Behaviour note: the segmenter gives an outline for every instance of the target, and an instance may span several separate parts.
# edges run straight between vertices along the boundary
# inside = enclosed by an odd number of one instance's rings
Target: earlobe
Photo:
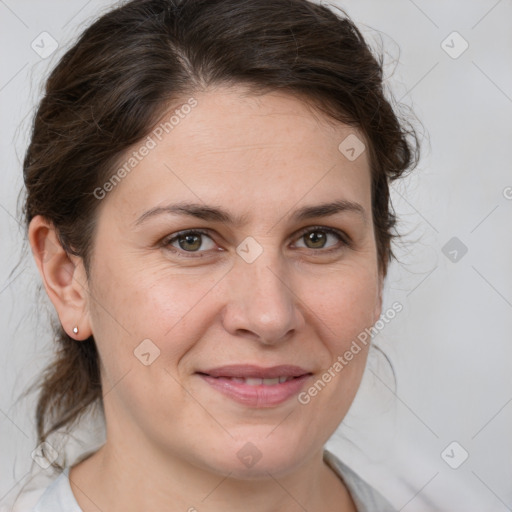
[[[65,251],[60,242],[53,224],[41,216],[35,216],[30,223],[28,233],[29,241],[33,255],[47,293],[58,314],[61,324],[68,335],[78,340],[88,339],[92,333],[89,320],[88,309],[88,286],[85,271],[81,258],[71,256]]]

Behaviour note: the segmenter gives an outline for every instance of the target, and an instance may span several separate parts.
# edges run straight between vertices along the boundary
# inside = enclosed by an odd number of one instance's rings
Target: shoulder
[[[72,492],[69,482],[69,468],[67,468],[52,480],[46,487],[27,490],[20,494],[13,505],[8,508],[0,508],[0,512],[82,512]]]
[[[331,452],[324,450],[324,460],[343,481],[347,487],[357,507],[358,512],[374,512],[377,510],[380,512],[396,512],[395,508],[377,491],[365,481],[355,472],[341,461]]]
[[[35,506],[30,512],[82,512],[72,492],[69,481],[69,468],[66,468],[46,489]]]

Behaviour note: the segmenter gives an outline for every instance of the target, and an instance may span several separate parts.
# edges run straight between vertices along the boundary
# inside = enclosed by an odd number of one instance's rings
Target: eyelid
[[[179,238],[188,234],[199,234],[204,235],[214,241],[211,230],[199,228],[190,228],[172,234],[166,237],[161,241],[161,245],[177,255],[187,257],[201,257],[210,251],[185,251],[169,245],[170,243]],[[352,240],[346,233],[336,228],[318,225],[304,227],[293,235],[293,240],[298,240],[307,233],[313,231],[323,231],[329,234],[337,235],[342,245],[346,247],[352,247]],[[340,250],[342,247],[337,246],[325,249],[309,249],[320,254],[324,254],[338,250]]]

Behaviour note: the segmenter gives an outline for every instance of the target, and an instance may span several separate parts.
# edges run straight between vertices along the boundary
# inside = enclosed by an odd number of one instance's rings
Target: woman
[[[41,496],[33,511],[137,511],[142,510],[389,511],[393,506],[323,446],[348,412],[359,386],[370,343],[354,344],[381,316],[383,282],[392,254],[390,244],[395,219],[390,207],[388,184],[417,162],[416,134],[399,121],[383,92],[382,68],[351,21],[307,0],[134,0],[102,16],[85,32],[52,72],[35,118],[31,142],[24,161],[28,237],[44,286],[60,320],[57,359],[43,377],[37,411],[39,451],[36,459],[63,471]],[[52,437],[97,405],[105,418],[106,443],[70,467],[52,444]]]

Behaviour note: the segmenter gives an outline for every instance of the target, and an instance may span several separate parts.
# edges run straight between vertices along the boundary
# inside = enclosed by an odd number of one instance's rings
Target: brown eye
[[[177,252],[197,252],[201,253],[214,248],[215,246],[213,241],[206,232],[194,230],[195,231],[185,231],[177,234],[168,239],[165,243],[165,246]],[[204,242],[209,239],[210,244]]]
[[[198,250],[201,246],[202,242],[202,235],[192,234],[181,235],[178,239],[177,238],[180,248],[184,250],[190,250],[194,251]]]
[[[316,230],[307,234],[303,236],[306,245],[310,248],[323,248],[326,243],[327,239],[326,233],[319,230]]]
[[[344,246],[349,245],[348,243],[342,234],[336,230],[330,228],[318,227],[309,228],[301,234],[299,240],[303,240],[306,248],[311,249],[325,249],[329,250],[334,248],[338,245]],[[335,240],[329,244],[329,240]]]

